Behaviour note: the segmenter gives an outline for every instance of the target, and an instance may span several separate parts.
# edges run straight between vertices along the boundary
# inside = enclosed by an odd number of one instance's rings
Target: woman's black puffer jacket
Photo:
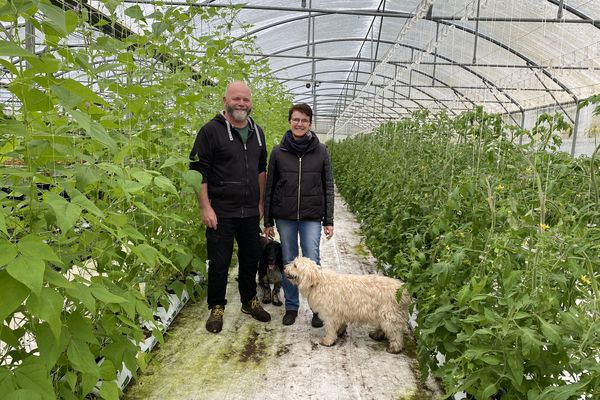
[[[316,135],[312,132],[313,137],[306,151],[301,155],[294,154],[285,144],[285,134],[281,144],[273,148],[269,161],[265,198],[265,227],[274,226],[274,219],[278,218],[293,220],[320,220],[323,226],[333,226],[334,194],[334,186],[330,159],[325,145],[320,143]]]

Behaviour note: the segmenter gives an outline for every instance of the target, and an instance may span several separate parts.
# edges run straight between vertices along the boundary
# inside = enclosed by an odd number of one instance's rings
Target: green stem
[[[596,157],[600,152],[600,145],[598,145],[594,151],[591,158],[590,166],[590,179],[592,187],[594,190],[596,203],[600,203],[600,195],[596,181],[595,172],[595,163]]]

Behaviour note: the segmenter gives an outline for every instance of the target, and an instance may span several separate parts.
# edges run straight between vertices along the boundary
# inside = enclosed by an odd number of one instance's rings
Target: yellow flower
[[[498,184],[500,185],[497,185],[495,189],[496,189],[497,192],[502,192],[504,190],[504,186],[502,184]]]
[[[546,224],[542,223],[540,223],[539,226],[542,231],[544,231],[551,228],[550,227],[550,226]]]
[[[585,284],[586,285],[591,285],[591,282],[589,278],[585,275],[581,275],[580,279],[581,283]]]

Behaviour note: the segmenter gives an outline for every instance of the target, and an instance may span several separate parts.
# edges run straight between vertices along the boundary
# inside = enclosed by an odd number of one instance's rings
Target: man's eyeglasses
[[[308,124],[311,122],[307,119],[293,118],[292,117],[291,122],[296,124],[300,123],[304,124]]]

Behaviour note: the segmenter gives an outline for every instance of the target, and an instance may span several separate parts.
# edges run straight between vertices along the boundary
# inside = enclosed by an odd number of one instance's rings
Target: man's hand
[[[275,236],[275,231],[274,227],[266,227],[264,231],[265,235],[269,240],[273,240]]]
[[[209,205],[210,206],[205,206],[202,210],[202,223],[207,227],[211,229],[217,229],[217,217],[212,207]]]
[[[334,228],[333,226],[324,226],[323,229],[323,231],[325,235],[326,239],[330,239],[333,236]]]

